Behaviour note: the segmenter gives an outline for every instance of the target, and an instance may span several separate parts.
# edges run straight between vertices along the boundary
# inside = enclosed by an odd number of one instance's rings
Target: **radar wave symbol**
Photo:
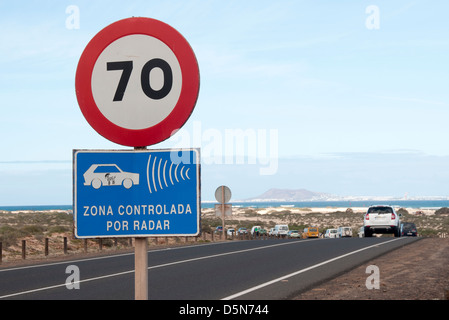
[[[147,181],[150,194],[159,190],[162,190],[169,187],[186,180],[190,180],[189,173],[190,169],[180,163],[176,164],[155,156],[154,156],[152,160],[152,155],[150,155],[148,160],[147,167]],[[151,180],[150,177],[150,170],[151,172]]]

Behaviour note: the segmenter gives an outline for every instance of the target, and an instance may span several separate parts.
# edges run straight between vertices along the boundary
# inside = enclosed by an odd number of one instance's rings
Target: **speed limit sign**
[[[128,18],[114,23],[101,30],[88,44],[80,58],[76,73],[75,85],[78,103],[83,114],[91,126],[102,136],[116,143],[127,146],[139,147],[152,145],[167,139],[182,126],[190,116],[195,106],[199,91],[199,68],[194,52],[183,36],[172,27],[160,21],[148,18]]]

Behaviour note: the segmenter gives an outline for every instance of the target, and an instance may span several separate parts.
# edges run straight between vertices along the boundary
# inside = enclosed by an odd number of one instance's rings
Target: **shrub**
[[[449,208],[445,207],[443,207],[435,211],[435,214],[438,215],[445,214],[449,214]]]
[[[17,239],[24,236],[24,235],[23,231],[12,226],[6,225],[1,227],[0,228],[0,240],[3,244],[4,247],[7,247],[13,245],[17,242]]]
[[[21,228],[23,234],[28,235],[41,235],[45,231],[44,227],[37,225],[27,225]]]
[[[69,228],[65,226],[57,225],[58,226],[54,226],[50,227],[48,231],[50,235],[54,233],[62,233],[70,231],[70,229]]]

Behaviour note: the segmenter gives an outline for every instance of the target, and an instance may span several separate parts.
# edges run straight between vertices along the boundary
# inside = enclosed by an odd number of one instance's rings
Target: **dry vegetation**
[[[22,240],[26,240],[27,259],[44,257],[44,244],[45,238],[49,238],[49,257],[63,255],[63,239],[67,236],[68,244],[68,254],[84,253],[84,241],[73,238],[73,215],[65,211],[27,212],[16,212],[0,211],[0,240],[2,244],[3,262],[8,261],[20,260],[22,252],[21,244]],[[236,229],[243,226],[249,229],[254,225],[258,225],[268,230],[276,224],[288,224],[290,229],[300,230],[309,226],[317,226],[322,233],[328,228],[336,228],[340,226],[351,226],[356,237],[358,228],[362,226],[363,214],[367,208],[258,208],[233,208],[233,215],[226,218],[226,228],[234,227]],[[449,234],[449,210],[424,210],[420,213],[414,209],[400,209],[403,221],[413,222],[417,225],[420,235],[437,237],[443,234]],[[215,216],[213,209],[202,209],[202,233],[212,233],[216,226],[222,225],[221,218]],[[102,239],[102,250],[130,249],[128,239],[118,239],[114,241],[110,239]],[[88,241],[88,251],[99,251],[98,240],[93,239]],[[178,238],[159,240],[159,244],[174,244],[186,241]],[[205,239],[202,235],[197,241],[210,241],[210,234]],[[149,244],[154,245],[158,240],[154,239]]]

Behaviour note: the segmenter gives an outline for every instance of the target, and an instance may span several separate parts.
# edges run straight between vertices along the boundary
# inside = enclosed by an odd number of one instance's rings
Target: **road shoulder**
[[[448,298],[449,280],[449,239],[433,238],[425,238],[369,261],[346,273],[311,289],[296,296],[293,300],[442,300]],[[366,284],[367,280],[369,284],[373,283],[373,271],[367,270],[367,266],[377,266],[379,273],[379,288],[368,289]]]

